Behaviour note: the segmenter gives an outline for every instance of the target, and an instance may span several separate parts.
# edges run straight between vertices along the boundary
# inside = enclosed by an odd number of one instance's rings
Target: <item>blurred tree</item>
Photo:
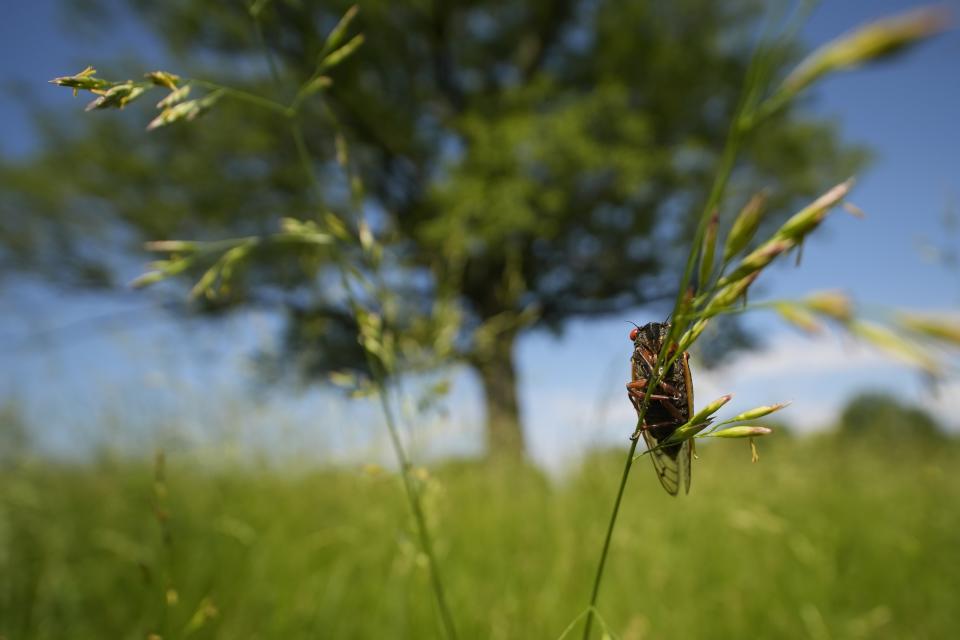
[[[842,413],[839,426],[841,434],[859,438],[868,437],[876,437],[892,442],[906,438],[915,438],[919,440],[935,440],[943,437],[943,433],[939,425],[929,413],[918,407],[903,404],[892,398],[889,393],[877,392],[866,392],[858,395],[849,401]]]
[[[311,217],[320,207],[342,211],[351,199],[334,159],[331,118],[343,124],[353,164],[366,186],[363,202],[378,235],[387,243],[396,286],[407,303],[429,309],[441,291],[453,291],[463,318],[455,357],[476,370],[485,392],[490,450],[522,453],[514,348],[518,335],[536,327],[559,331],[569,318],[607,314],[672,298],[680,253],[674,252],[705,196],[742,84],[763,3],[698,0],[411,2],[363,1],[358,29],[367,37],[359,52],[335,70],[333,87],[307,105],[303,122],[321,184],[313,195],[282,116],[224,100],[204,121],[143,134],[144,114],[46,114],[41,118],[42,150],[26,161],[0,167],[0,264],[43,271],[75,284],[110,284],[109,243],[188,237],[201,239],[273,231],[281,216]],[[277,0],[261,11],[264,39],[280,79],[271,81],[248,10],[241,2],[131,0],[131,8],[168,51],[171,71],[230,84],[287,101],[311,72],[325,35],[347,7],[345,3]],[[298,371],[310,377],[344,367],[363,369],[349,318],[323,270],[305,270],[294,260],[259,260],[227,298],[202,303],[206,312],[262,303],[281,305],[287,317],[285,352],[272,359],[274,372]],[[730,203],[741,206],[757,188],[771,187],[773,217],[856,170],[864,153],[841,146],[831,125],[790,108],[779,113],[754,134],[734,175]],[[104,0],[75,0],[76,16],[108,34],[113,4]],[[781,40],[775,58],[785,65],[798,54],[797,43]]]

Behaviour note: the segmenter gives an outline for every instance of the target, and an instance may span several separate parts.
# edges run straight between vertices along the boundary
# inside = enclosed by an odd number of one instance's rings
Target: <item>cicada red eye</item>
[[[635,327],[631,331],[629,335],[629,337],[631,341],[635,341],[639,332],[639,329]]]

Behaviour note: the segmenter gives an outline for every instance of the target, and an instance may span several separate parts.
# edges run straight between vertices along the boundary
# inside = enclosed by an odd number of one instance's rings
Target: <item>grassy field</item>
[[[352,467],[298,473],[257,468],[205,469],[196,460],[168,459],[165,484],[154,484],[153,461],[109,461],[79,466],[26,463],[0,470],[0,636],[8,640],[31,638],[249,638],[438,638],[436,612],[396,476]],[[954,638],[960,624],[960,446],[897,442],[859,445],[833,438],[797,440],[764,440],[761,463],[751,465],[746,444],[703,446],[691,496],[674,500],[663,493],[644,459],[630,480],[599,609],[613,637],[625,638]],[[463,638],[557,638],[584,607],[622,460],[620,452],[592,455],[564,481],[552,482],[533,470],[464,463],[440,464],[426,481],[427,505],[460,634]]]

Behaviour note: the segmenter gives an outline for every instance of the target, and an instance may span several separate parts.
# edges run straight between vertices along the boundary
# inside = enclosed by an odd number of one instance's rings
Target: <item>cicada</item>
[[[691,484],[691,467],[692,445],[690,440],[664,446],[659,446],[694,414],[694,395],[688,353],[684,352],[673,362],[649,397],[650,401],[642,422],[637,429],[644,439],[661,485],[670,495],[677,495],[682,484],[688,494]],[[635,345],[631,361],[631,381],[627,385],[628,396],[639,414],[648,383],[656,366],[657,357],[668,335],[670,323],[650,323],[630,330],[630,338]]]

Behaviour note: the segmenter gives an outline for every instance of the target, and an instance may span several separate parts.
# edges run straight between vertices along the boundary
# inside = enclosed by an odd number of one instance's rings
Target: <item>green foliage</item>
[[[151,462],[105,462],[97,466],[28,465],[0,475],[0,633],[8,638],[145,639],[149,633],[178,638],[199,609],[217,610],[190,638],[423,638],[439,636],[435,607],[423,594],[427,579],[394,475],[348,468],[306,472],[245,468],[211,470],[201,459],[168,460],[164,485],[172,546],[165,550],[152,504],[156,493]],[[680,504],[662,492],[652,475],[636,474],[629,484],[604,591],[602,618],[620,638],[862,638],[871,640],[950,637],[960,623],[955,601],[960,589],[960,551],[954,542],[960,515],[952,506],[960,501],[960,451],[954,441],[932,449],[919,443],[858,442],[853,447],[826,437],[769,443],[763,465],[748,465],[746,451],[721,445],[702,447],[697,492]],[[437,550],[445,564],[450,596],[463,638],[556,638],[583,607],[595,558],[583,552],[584,541],[600,538],[608,505],[596,497],[612,494],[616,478],[606,472],[623,454],[594,454],[561,482],[548,482],[536,472],[465,463],[442,465],[424,481],[429,518],[440,534]]]

